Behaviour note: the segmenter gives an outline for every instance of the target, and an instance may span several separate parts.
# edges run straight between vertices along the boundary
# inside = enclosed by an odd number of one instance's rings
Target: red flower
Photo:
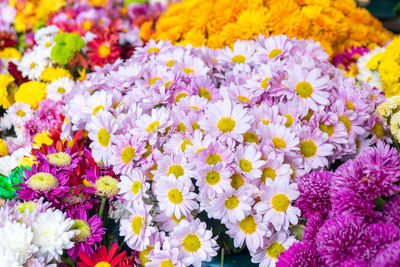
[[[89,50],[87,54],[89,58],[89,64],[91,64],[93,69],[95,66],[103,66],[108,63],[112,63],[120,57],[121,48],[118,44],[118,37],[119,37],[117,32],[111,33],[108,31],[105,32],[95,31],[97,37],[92,40],[92,41],[88,43]]]
[[[125,251],[117,255],[116,254],[118,251],[118,243],[114,243],[111,248],[108,254],[105,246],[103,246],[90,256],[82,252],[79,253],[79,258],[83,261],[78,263],[78,267],[113,267],[117,266],[122,267],[130,267],[133,265],[127,265],[122,262],[123,257],[127,254]]]

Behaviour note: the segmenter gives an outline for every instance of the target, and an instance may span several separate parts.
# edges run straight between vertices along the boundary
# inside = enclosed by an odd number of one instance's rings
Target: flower
[[[53,82],[47,85],[47,97],[55,101],[59,101],[63,99],[63,96],[68,94],[72,89],[74,85],[74,81],[72,80],[68,77],[63,77],[61,78],[55,79]]]
[[[70,230],[73,224],[72,220],[66,218],[65,214],[58,210],[51,211],[50,209],[45,212],[38,215],[32,227],[33,236],[32,243],[39,247],[39,252],[38,250],[37,255],[45,258],[48,263],[53,259],[59,261],[61,255],[64,249],[69,249],[74,246],[72,239],[77,232],[74,230]]]
[[[102,264],[103,265],[115,267],[116,266],[127,267],[130,265],[120,265],[122,259],[126,254],[125,250],[122,253],[118,254],[118,243],[114,243],[111,247],[109,252],[107,252],[107,250],[105,246],[101,246],[94,254],[90,256],[82,252],[79,253],[79,257],[81,261],[82,262],[78,262],[78,266],[81,267],[93,267],[98,266]]]
[[[19,88],[15,94],[15,101],[18,102],[22,102],[31,105],[32,108],[35,109],[41,100],[42,101],[46,96],[46,84],[38,81],[31,81],[29,82],[23,83]]]
[[[300,216],[300,210],[297,208],[292,206],[291,203],[292,201],[297,199],[299,195],[296,184],[289,185],[286,183],[280,183],[275,181],[268,187],[267,187],[266,191],[261,197],[262,201],[257,203],[254,208],[257,212],[261,214],[265,214],[263,218],[264,223],[272,223],[277,232],[282,229],[287,230],[289,225],[289,222],[293,224],[297,224],[298,220],[297,216]]]
[[[113,153],[113,170],[117,173],[121,173],[128,174],[132,171],[135,166],[135,162],[139,160],[145,151],[145,144],[142,140],[142,142],[133,136],[128,135],[120,139],[119,138],[114,140]]]
[[[149,183],[145,182],[145,177],[142,171],[134,169],[132,172],[126,175],[122,175],[120,178],[121,180],[118,184],[118,188],[120,189],[119,193],[123,196],[125,200],[135,202],[133,201],[139,200],[144,197],[148,197],[147,193],[146,192],[149,188]]]
[[[0,94],[0,106],[1,106],[5,109],[9,107],[13,102],[12,100],[12,96],[8,94],[8,88],[12,83],[14,80],[14,78],[9,74],[0,74],[0,89],[1,87]]]
[[[302,242],[298,242],[293,244],[290,248],[285,251],[281,253],[276,264],[277,267],[286,267],[307,266],[319,266],[325,263],[320,259],[314,244]]]
[[[120,57],[121,48],[118,44],[118,34],[115,32],[112,33],[108,31],[104,32],[95,32],[96,36],[93,40],[88,43],[89,50],[87,54],[89,58],[89,63],[93,66],[102,66],[108,63],[112,63]]]
[[[217,255],[218,246],[214,238],[212,238],[212,232],[206,229],[206,224],[198,219],[193,220],[195,221],[189,222],[183,219],[178,226],[176,226],[173,231],[169,240],[172,248],[179,248],[179,252],[182,257],[182,262],[186,265],[194,264],[192,266],[199,267],[202,261],[210,261],[213,256]]]
[[[236,168],[238,172],[240,172],[245,176],[250,179],[256,179],[261,177],[262,173],[261,166],[264,165],[265,161],[261,160],[261,152],[257,150],[254,145],[249,145],[245,147],[239,145],[236,152],[235,157]]]

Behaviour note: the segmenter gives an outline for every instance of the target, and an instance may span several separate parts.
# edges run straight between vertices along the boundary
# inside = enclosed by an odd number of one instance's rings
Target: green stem
[[[99,214],[98,216],[101,218],[102,218],[103,213],[107,198],[103,197],[101,203]]]
[[[224,248],[222,248],[221,255],[221,267],[225,266],[224,265],[224,251],[225,253]]]

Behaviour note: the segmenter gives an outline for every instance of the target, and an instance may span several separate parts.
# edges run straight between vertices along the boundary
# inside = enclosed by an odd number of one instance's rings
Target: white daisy
[[[218,194],[222,194],[226,190],[231,188],[230,182],[231,183],[230,177],[232,173],[232,169],[225,166],[222,162],[219,162],[215,165],[205,165],[202,169],[198,171],[197,176],[195,174],[196,184],[200,191],[200,195],[206,198],[214,198]]]
[[[148,196],[146,192],[150,187],[149,183],[145,182],[145,177],[142,172],[142,171],[135,169],[132,172],[126,175],[122,175],[120,178],[121,181],[117,185],[120,189],[119,194],[121,194],[125,200],[133,202],[134,201],[139,200],[143,198],[148,198]]]
[[[260,178],[262,174],[261,167],[264,165],[265,161],[260,159],[262,155],[255,145],[251,144],[244,147],[241,143],[237,148],[235,155],[235,167],[238,172],[240,172],[248,178],[251,179],[255,179]]]
[[[16,102],[7,109],[7,115],[14,127],[17,128],[23,127],[26,121],[28,121],[31,117],[33,113],[31,106],[25,103],[21,102]]]
[[[299,140],[295,133],[291,130],[283,125],[275,124],[270,123],[266,126],[262,125],[261,126],[262,131],[264,135],[263,137],[263,141],[262,145],[266,145],[269,146],[279,153],[283,153],[296,151],[300,149],[296,146],[299,144]]]
[[[40,76],[42,72],[49,63],[49,60],[41,54],[36,51],[32,51],[25,53],[21,59],[20,64],[18,64],[18,70],[20,70],[21,71],[23,76],[27,77],[31,80],[39,80]]]
[[[179,154],[174,156],[173,155],[169,156],[163,156],[162,159],[157,162],[158,166],[158,169],[152,172],[154,175],[154,179],[157,181],[164,177],[168,176],[172,174],[176,179],[190,179],[194,174],[193,170],[195,166],[192,162],[189,162],[183,154]]]
[[[253,56],[255,51],[254,48],[254,42],[252,41],[243,41],[239,40],[234,43],[233,48],[227,47],[223,49],[217,59],[219,63],[230,65],[239,64],[251,64],[253,61]]]
[[[292,207],[291,202],[295,200],[299,197],[299,191],[297,191],[297,184],[293,183],[291,184],[274,181],[274,183],[270,184],[267,188],[265,192],[261,197],[261,201],[256,204],[253,208],[260,214],[264,214],[263,218],[263,222],[267,224],[271,222],[277,232],[282,229],[287,230],[290,222],[292,224],[297,224],[298,220],[298,216],[300,216],[300,210],[296,207]]]
[[[59,78],[55,80],[51,83],[47,85],[47,98],[49,98],[56,101],[60,101],[62,100],[64,95],[68,94],[72,89],[75,84],[74,81],[67,77],[62,77],[64,78]]]

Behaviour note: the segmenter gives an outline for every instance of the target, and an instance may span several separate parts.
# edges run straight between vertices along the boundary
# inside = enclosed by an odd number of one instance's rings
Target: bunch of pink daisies
[[[118,186],[121,200],[114,203],[109,216],[120,222],[120,234],[131,249],[139,251],[141,263],[151,267],[169,263],[177,266],[200,265],[202,261],[209,261],[218,253],[220,241],[212,232],[213,226],[200,219],[206,217],[218,220],[226,229],[236,248],[247,246],[254,262],[265,266],[274,265],[279,255],[296,241],[289,231],[289,225],[297,224],[300,210],[291,204],[299,195],[295,180],[307,172],[328,168],[334,161],[354,156],[383,137],[386,130],[374,110],[384,99],[383,95],[366,84],[357,84],[353,78],[347,78],[328,61],[328,55],[318,43],[279,36],[261,37],[253,41],[237,41],[233,47],[217,50],[187,46],[174,46],[167,42],[149,42],[145,47],[137,49],[129,60],[108,65],[88,75],[86,80],[77,84],[67,98],[62,137],[70,138],[75,130],[87,129],[94,159],[121,176]]]

